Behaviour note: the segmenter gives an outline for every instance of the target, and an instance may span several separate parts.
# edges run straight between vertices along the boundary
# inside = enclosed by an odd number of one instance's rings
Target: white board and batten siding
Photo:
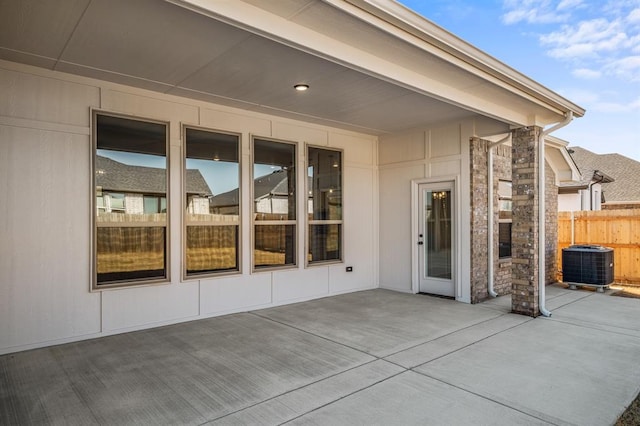
[[[144,328],[378,287],[378,141],[375,137],[128,87],[0,61],[0,166],[0,341],[0,354]],[[91,292],[91,144],[90,125],[91,108],[170,122],[170,227],[170,261],[171,283]],[[298,227],[298,268],[251,273],[250,196],[250,135],[276,138],[299,143],[298,168],[305,171],[305,143],[344,149],[344,263],[304,267],[305,230],[301,212]],[[230,276],[185,281],[181,280],[181,220],[180,177],[182,147],[181,124],[241,133],[242,137],[242,185],[241,254],[242,274]],[[298,212],[306,211],[306,197],[298,197]],[[305,183],[305,173],[298,173],[300,194]],[[345,272],[346,265],[353,266],[354,272]]]
[[[417,236],[412,235],[412,213],[411,190],[413,181],[435,181],[456,179],[459,183],[457,202],[459,207],[458,242],[459,253],[454,272],[458,285],[456,292],[456,300],[470,303],[470,272],[469,268],[470,248],[470,241],[467,237],[470,233],[470,195],[468,190],[470,183],[469,156],[469,141],[472,136],[480,134],[492,134],[508,130],[492,120],[476,117],[464,120],[447,123],[398,135],[382,136],[379,141],[379,165],[380,209],[379,220],[381,224],[379,240],[380,254],[379,283],[380,287],[404,292],[412,292],[412,276],[414,272],[412,244],[417,244]]]

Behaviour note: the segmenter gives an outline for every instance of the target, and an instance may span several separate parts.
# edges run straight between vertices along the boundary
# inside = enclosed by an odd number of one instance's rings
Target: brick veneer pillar
[[[471,208],[470,212],[471,224],[470,246],[471,250],[470,268],[471,274],[471,303],[477,303],[489,298],[488,289],[488,216],[487,193],[489,189],[488,184],[488,147],[491,142],[473,136],[470,141],[470,169],[471,183],[470,192]],[[499,259],[498,241],[499,237],[499,201],[498,189],[500,180],[512,181],[511,147],[507,145],[501,145],[493,148],[494,179],[493,183],[494,205],[494,246],[493,250],[494,262],[494,290],[500,295],[511,294],[511,258]]]
[[[512,199],[513,203],[512,222],[512,312],[535,317],[539,315],[538,291],[538,215],[538,183],[539,179],[538,164],[538,139],[541,129],[537,127],[514,129],[512,144]]]
[[[471,207],[470,211],[471,221],[470,247],[471,251],[470,267],[471,275],[471,303],[477,303],[488,298],[487,281],[488,267],[487,263],[488,239],[487,196],[488,188],[487,181],[488,173],[487,166],[488,146],[489,142],[478,138],[472,138],[470,142],[470,172],[471,180],[470,193]]]

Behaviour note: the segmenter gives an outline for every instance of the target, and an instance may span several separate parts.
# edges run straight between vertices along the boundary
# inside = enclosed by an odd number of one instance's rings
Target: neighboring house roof
[[[283,170],[278,170],[271,173],[254,179],[254,199],[258,200],[268,196],[287,196],[288,192],[288,180],[287,175]],[[221,207],[237,205],[239,202],[238,188],[216,195],[211,200],[211,207]]]
[[[582,184],[586,187],[591,181],[603,183],[602,190],[605,196],[606,202],[636,202],[640,201],[640,162],[616,153],[610,154],[597,154],[580,147],[570,147],[569,152],[581,171],[583,176]]]
[[[288,193],[288,182],[287,173],[282,170],[278,170],[271,173],[254,179],[254,200],[259,200],[266,197],[287,197]],[[230,191],[216,195],[211,200],[211,207],[220,207],[237,205],[239,198],[237,188]],[[312,185],[312,177],[307,177],[309,189]]]
[[[105,190],[151,194],[166,192],[166,170],[158,168],[140,166],[128,165],[103,156],[96,156],[96,186],[100,186]],[[187,193],[193,194],[212,195],[211,190],[198,169],[188,169],[186,172],[186,183]]]

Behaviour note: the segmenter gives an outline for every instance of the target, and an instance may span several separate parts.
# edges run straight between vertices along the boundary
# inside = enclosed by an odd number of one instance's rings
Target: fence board
[[[573,244],[592,244],[606,246],[614,249],[614,273],[615,281],[619,283],[640,284],[640,209],[585,211],[572,212],[560,212],[558,216],[558,265],[562,265],[562,249],[572,245],[572,226],[573,228]]]

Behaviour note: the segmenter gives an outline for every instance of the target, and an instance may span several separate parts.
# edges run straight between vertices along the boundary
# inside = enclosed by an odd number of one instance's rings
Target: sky
[[[570,125],[552,134],[569,142],[571,146],[579,146],[599,154],[618,153],[640,162],[640,0],[398,0],[403,4],[433,22],[492,56],[587,110],[584,117],[575,119]]]

